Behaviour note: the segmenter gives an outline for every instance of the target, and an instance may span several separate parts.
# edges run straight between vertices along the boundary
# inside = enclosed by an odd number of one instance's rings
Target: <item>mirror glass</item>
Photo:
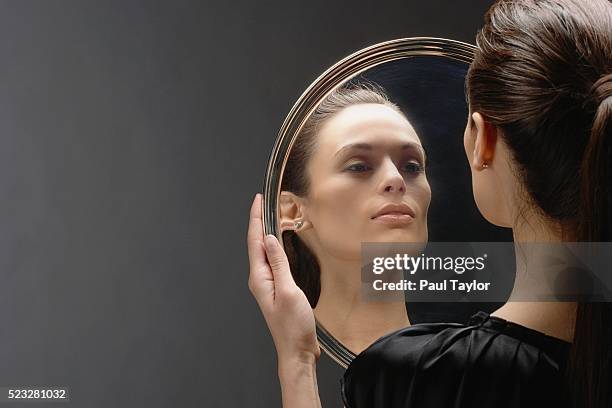
[[[446,302],[426,303],[399,301],[368,301],[362,298],[362,242],[404,242],[511,241],[510,231],[491,226],[478,212],[472,194],[470,172],[463,144],[463,135],[468,113],[463,83],[472,57],[473,46],[451,40],[418,38],[396,40],[368,47],[342,60],[323,74],[307,89],[285,120],[269,162],[264,192],[264,221],[266,233],[275,233],[282,242],[290,262],[293,276],[311,303],[317,320],[319,340],[323,349],[340,364],[346,366],[352,358],[382,336],[412,324],[427,322],[465,322],[478,310],[493,311],[499,304]]]

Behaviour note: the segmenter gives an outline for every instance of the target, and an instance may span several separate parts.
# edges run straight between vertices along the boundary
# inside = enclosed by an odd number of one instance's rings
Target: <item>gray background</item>
[[[274,348],[263,319],[247,287],[248,266],[245,241],[248,212],[253,196],[260,188],[267,159],[279,126],[297,97],[324,69],[348,54],[376,42],[408,36],[437,36],[472,42],[490,1],[394,1],[381,5],[374,2],[286,1],[197,2],[175,1],[0,1],[0,340],[0,386],[60,385],[70,387],[72,401],[65,406],[92,407],[238,407],[280,406]],[[326,359],[320,369],[321,392],[327,407],[337,404],[339,370]]]

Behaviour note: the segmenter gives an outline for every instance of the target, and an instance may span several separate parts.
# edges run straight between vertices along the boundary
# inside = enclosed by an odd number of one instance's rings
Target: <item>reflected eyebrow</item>
[[[354,150],[360,150],[371,151],[375,149],[371,144],[365,143],[352,143],[344,146],[339,149],[334,155],[335,157],[347,151]],[[404,151],[405,150],[412,150],[417,151],[421,153],[425,162],[426,158],[426,153],[423,147],[416,143],[405,143],[399,146],[400,150]]]
[[[337,156],[347,151],[354,150],[363,150],[370,151],[374,149],[372,145],[365,143],[354,143],[343,146],[333,155]]]

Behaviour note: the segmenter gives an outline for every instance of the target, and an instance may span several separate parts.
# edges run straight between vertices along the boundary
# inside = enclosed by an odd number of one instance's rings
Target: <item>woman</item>
[[[304,126],[292,147],[283,176],[279,201],[280,227],[283,232],[283,244],[295,281],[306,295],[319,323],[353,353],[359,353],[375,340],[383,335],[409,325],[404,302],[389,302],[361,301],[361,242],[427,242],[427,212],[432,194],[425,173],[425,154],[418,136],[400,109],[389,100],[382,90],[371,84],[359,83],[335,90],[319,104]]]
[[[612,153],[612,6],[607,0],[499,0],[485,14],[485,24],[476,38],[478,48],[465,81],[470,110],[463,141],[472,173],[474,198],[483,216],[496,225],[513,227],[514,242],[612,241],[612,193],[610,185]],[[415,325],[381,338],[354,360],[344,376],[344,396],[347,407],[397,406],[512,407],[539,406],[612,407],[611,376],[612,311],[609,303],[584,304],[511,302],[490,315],[478,312],[468,325]],[[249,284],[263,311],[277,347],[284,407],[319,406],[314,368],[319,352],[314,331],[314,320],[301,291],[293,283],[282,249],[273,237],[265,238],[265,249],[272,268],[267,282],[261,274],[265,259],[255,226],[250,233],[251,274]],[[251,216],[256,217],[260,198],[256,198]]]

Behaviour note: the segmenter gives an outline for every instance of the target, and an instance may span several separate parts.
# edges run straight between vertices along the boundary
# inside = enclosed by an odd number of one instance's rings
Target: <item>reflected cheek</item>
[[[359,256],[361,248],[361,243],[367,235],[364,230],[365,222],[360,219],[365,215],[361,208],[364,200],[354,190],[348,191],[342,190],[333,190],[326,194],[322,190],[312,205],[312,210],[309,215],[312,221],[319,245],[329,254],[343,258],[354,258]]]
[[[343,231],[349,234],[349,230],[355,226],[355,222],[359,218],[358,207],[362,202],[362,200],[355,188],[343,188],[332,185],[326,188],[322,188],[317,191],[316,195],[313,194],[312,212],[312,219],[314,223],[328,231],[334,232],[342,235]]]
[[[431,190],[429,184],[425,181],[415,193],[414,199],[418,207],[417,211],[418,211],[417,221],[418,221],[417,227],[412,238],[413,241],[420,242],[424,242],[428,241],[428,211],[431,200]]]
[[[421,221],[426,223],[428,210],[431,200],[431,189],[426,179],[419,183],[418,187],[412,192],[412,196],[414,200],[418,206],[418,219]]]

